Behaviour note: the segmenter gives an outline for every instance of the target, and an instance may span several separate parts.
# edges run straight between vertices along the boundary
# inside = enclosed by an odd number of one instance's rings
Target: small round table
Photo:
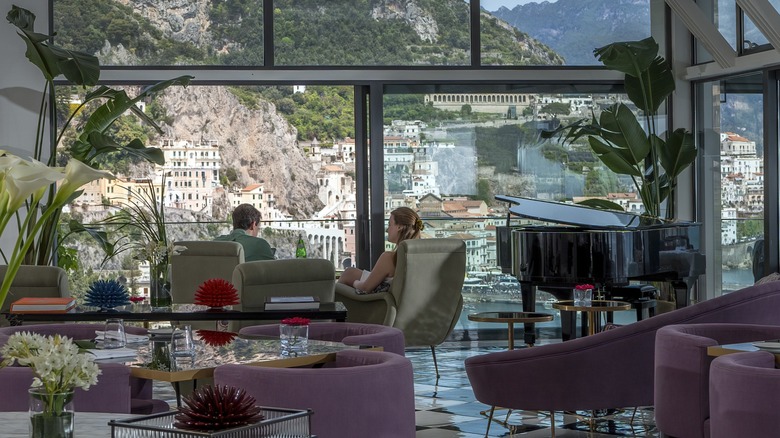
[[[552,314],[537,312],[497,312],[484,312],[468,315],[468,320],[478,322],[503,323],[508,324],[508,350],[514,350],[514,330],[513,325],[516,323],[535,323],[552,321],[554,317]],[[532,347],[532,344],[527,345]]]
[[[565,300],[553,304],[553,308],[563,311],[578,311],[587,313],[588,329],[588,335],[594,335],[597,331],[596,317],[600,312],[610,312],[630,310],[631,308],[631,304],[623,301],[603,300],[593,300],[591,306],[586,306],[574,305],[573,300]]]

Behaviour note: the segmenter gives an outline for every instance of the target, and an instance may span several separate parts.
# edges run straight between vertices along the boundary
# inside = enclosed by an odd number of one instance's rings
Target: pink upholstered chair
[[[780,324],[780,282],[773,282],[747,288],[631,324],[582,338],[560,343],[470,357],[465,362],[466,371],[477,400],[488,405],[519,409],[556,411],[602,409],[653,405],[655,344],[656,331],[662,327],[673,324],[726,323]]]
[[[780,430],[780,416],[777,411],[780,404],[780,369],[775,369],[775,356],[769,352],[758,351],[732,354],[716,358],[711,364],[709,385],[710,397],[709,438],[760,437],[777,436]]]
[[[76,411],[85,412],[131,413],[131,389],[129,384],[130,376],[129,368],[121,364],[109,363],[100,365],[101,374],[98,378],[98,382],[87,391],[76,389],[74,397],[74,407]],[[0,385],[3,395],[0,399],[0,411],[27,411],[29,407],[29,400],[28,391],[32,383],[34,375],[29,367],[11,366],[0,369]]]
[[[397,328],[374,324],[349,323],[341,322],[312,322],[309,326],[309,338],[319,340],[335,342],[341,342],[347,345],[383,347],[383,351],[395,353],[404,356],[404,339],[403,332]],[[244,327],[239,333],[245,335],[279,336],[279,324]]]
[[[312,409],[312,433],[321,438],[363,437],[382,438],[413,438],[415,434],[415,410],[412,363],[406,358],[393,353],[363,350],[344,350],[336,354],[335,368],[277,368],[241,365],[224,365],[216,368],[214,376],[215,384],[241,387],[257,400],[258,405],[300,409]]]
[[[659,329],[656,335],[655,354],[655,387],[654,392],[656,424],[659,430],[670,437],[703,438],[708,437],[711,429],[709,422],[711,417],[709,398],[710,374],[710,365],[713,360],[707,353],[707,347],[712,346],[780,338],[780,326],[768,326],[764,325],[715,323],[716,324],[695,324],[673,325]]]
[[[165,401],[154,399],[152,395],[153,384],[152,380],[135,378],[129,375],[129,368],[120,364],[99,364],[103,373],[98,379],[98,385],[90,389],[87,393],[80,397],[77,389],[75,401],[77,410],[88,410],[92,408],[83,409],[78,406],[94,406],[95,412],[122,412],[138,414],[148,414],[167,411],[171,408]],[[100,324],[41,324],[39,325],[15,326],[0,328],[0,345],[4,345],[7,339],[11,334],[23,331],[47,335],[61,334],[75,340],[94,339],[96,330],[103,330],[104,326]],[[80,398],[94,399],[98,400],[102,397],[95,395],[103,392],[104,384],[106,397],[111,398],[110,403],[88,402],[79,402]],[[126,326],[126,332],[130,334],[145,335],[148,330],[138,327]],[[32,371],[28,370],[30,378],[26,387],[27,389],[32,378]],[[25,395],[23,411],[27,409],[27,399]],[[117,367],[124,369],[126,373],[112,369]],[[126,398],[128,408],[124,411],[124,403]],[[103,409],[123,409],[121,410],[101,410]]]

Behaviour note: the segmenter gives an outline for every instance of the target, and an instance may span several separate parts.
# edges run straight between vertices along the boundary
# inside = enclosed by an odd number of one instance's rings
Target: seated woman
[[[389,291],[395,273],[396,261],[396,252],[393,250],[382,253],[371,271],[367,271],[351,267],[346,269],[339,278],[339,282],[351,286],[356,289],[357,293],[363,294]],[[389,241],[397,245],[404,240],[419,238],[424,225],[417,213],[408,207],[399,207],[391,212],[387,232]]]

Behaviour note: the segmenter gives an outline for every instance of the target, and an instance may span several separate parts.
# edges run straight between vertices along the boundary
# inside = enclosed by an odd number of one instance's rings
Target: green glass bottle
[[[301,234],[299,237],[296,247],[296,251],[295,252],[296,258],[307,258],[307,252],[304,240]]]

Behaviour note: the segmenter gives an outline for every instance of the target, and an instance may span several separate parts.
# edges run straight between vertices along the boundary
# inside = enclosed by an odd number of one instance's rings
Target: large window
[[[763,256],[765,188],[763,105],[763,90],[761,73],[699,84],[697,88],[699,110],[700,155],[702,163],[701,183],[705,191],[705,202],[703,215],[707,229],[707,239],[709,263],[708,288],[714,294],[736,290],[750,285],[763,275],[761,263]]]

